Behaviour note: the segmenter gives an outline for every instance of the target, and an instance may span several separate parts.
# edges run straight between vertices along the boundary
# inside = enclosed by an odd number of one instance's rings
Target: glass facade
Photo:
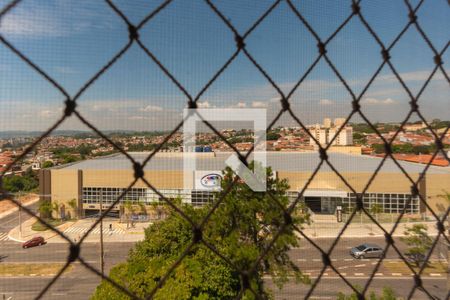
[[[164,202],[164,201],[161,195],[171,200],[180,199],[185,203],[190,203],[194,205],[203,205],[210,202],[214,199],[214,192],[177,189],[159,189],[160,195],[156,193],[152,190],[147,188],[133,188],[127,192],[121,200],[121,202],[130,201],[133,203],[143,203],[148,204],[160,202]],[[83,204],[99,204],[101,198],[104,205],[111,204],[127,189],[121,188],[110,188],[88,187],[83,187]]]
[[[379,205],[382,213],[401,213],[406,205],[406,213],[416,214],[420,212],[419,201],[418,197],[412,198],[411,194],[397,193],[368,193],[363,196],[363,204],[366,209],[370,210],[374,204]],[[185,203],[190,203],[196,206],[201,206],[211,202],[216,198],[215,193],[211,191],[197,190],[169,189],[162,189],[158,191],[165,197],[169,199],[180,199]],[[98,204],[101,198],[105,205],[113,203],[125,190],[124,188],[113,188],[83,187],[83,204]],[[356,199],[357,195],[349,192],[347,197],[316,197],[320,200],[319,209],[321,213],[326,213],[333,214],[338,205],[348,208],[353,208],[356,204]],[[165,202],[161,196],[150,189],[146,188],[133,188],[125,194],[121,201],[130,201],[133,203],[141,202],[147,204],[158,202]],[[292,202],[297,198],[299,193],[295,191],[288,191],[287,195]],[[407,203],[411,199],[410,204]]]

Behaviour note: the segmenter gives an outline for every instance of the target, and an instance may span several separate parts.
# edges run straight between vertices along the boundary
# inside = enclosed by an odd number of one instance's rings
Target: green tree
[[[63,156],[63,164],[66,164],[78,161],[79,159],[79,158],[73,155],[68,154],[68,155]]]
[[[370,207],[370,208],[369,212],[373,215],[374,215],[376,220],[378,221],[378,215],[384,211],[382,205],[378,203],[373,203]]]
[[[129,226],[131,220],[131,225],[133,225],[131,219],[131,215],[135,214],[134,213],[134,207],[131,201],[130,200],[126,200],[123,202],[124,212],[127,224],[127,229]]]
[[[3,188],[7,191],[11,193],[15,193],[23,191],[27,192],[35,190],[39,184],[36,176],[30,167],[29,169],[25,171],[22,175],[16,175],[5,177],[3,179]]]
[[[266,140],[270,141],[273,140],[278,140],[281,136],[280,134],[273,132],[268,132],[266,136]]]
[[[52,212],[53,210],[55,212],[55,216],[57,219],[60,214],[60,206],[57,202],[53,202],[52,205]]]
[[[438,210],[443,214],[445,214],[450,204],[450,193],[444,190],[443,193],[443,194],[438,195],[438,197],[444,200],[447,204],[448,205],[438,204],[437,206]],[[447,215],[447,225],[450,229],[450,215]]]
[[[263,273],[271,274],[278,287],[282,287],[293,274],[297,282],[309,283],[309,278],[303,275],[288,255],[289,248],[298,246],[298,240],[291,226],[287,226],[280,234],[267,253],[265,252],[273,237],[285,220],[279,207],[267,193],[252,191],[245,183],[238,181],[221,203],[202,229],[202,240],[210,244],[237,267],[246,270],[250,269],[264,252],[264,259],[257,264],[249,282],[250,286],[260,295],[270,297],[271,291],[264,286]],[[138,243],[130,253],[127,262],[116,266],[111,270],[110,277],[141,297],[145,297],[157,284],[193,241],[192,224],[172,209],[168,209],[168,216],[164,221],[156,223],[145,230],[145,240]],[[236,270],[202,243],[196,243],[187,254],[175,270],[167,279],[164,285],[154,294],[154,299],[235,299],[241,290],[241,277]],[[286,180],[274,179],[268,176],[267,187],[282,206],[287,207],[289,202],[286,192],[289,186]],[[93,299],[128,299],[104,280],[96,290]],[[197,208],[179,202],[178,205],[183,211],[196,224],[200,223],[208,213],[212,206]],[[222,183],[224,188],[235,179],[231,169],[226,169]],[[301,228],[302,222],[293,212],[292,222]],[[243,299],[253,299],[254,295],[249,292],[245,292]],[[268,175],[272,173],[269,167]]]
[[[40,201],[38,209],[40,215],[43,219],[47,219],[51,218],[52,209],[52,205],[50,201]]]
[[[69,208],[70,206],[71,208],[72,209],[74,213],[74,217],[77,218],[78,216],[78,208],[77,201],[76,199],[72,199],[68,201]]]
[[[383,207],[382,205],[377,203],[373,203],[370,207],[369,211],[371,215],[375,216],[375,218],[378,222],[378,214],[382,213],[383,211]],[[370,226],[372,234],[373,232],[373,224],[371,221],[371,226]]]
[[[407,227],[404,233],[406,235],[400,239],[407,244],[408,248],[405,254],[415,263],[417,267],[420,267],[421,263],[431,247],[433,242],[432,238],[428,235],[427,228],[426,224],[415,224],[411,227]]]
[[[54,166],[54,163],[51,161],[45,161],[42,166],[42,168],[50,168]]]
[[[145,215],[147,215],[147,210],[145,205],[146,204],[140,201],[142,201],[141,199],[138,203],[140,211],[140,214]]]
[[[354,132],[353,135],[353,139],[355,143],[360,144],[366,144],[367,140],[366,136],[362,133],[358,132]]]

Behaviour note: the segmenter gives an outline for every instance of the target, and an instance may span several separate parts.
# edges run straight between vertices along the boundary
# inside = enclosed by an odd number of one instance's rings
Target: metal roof
[[[303,172],[313,172],[321,160],[317,152],[267,152],[267,165],[272,167],[273,170],[280,171]],[[368,173],[374,172],[382,160],[382,158],[360,155],[355,155],[329,152],[328,155],[330,163],[340,172]],[[131,162],[122,154],[117,154],[109,156],[87,160],[59,167],[66,169],[78,169],[85,170],[89,169],[106,170],[123,170],[127,169],[132,170]],[[170,153],[166,152],[156,154],[148,163],[145,167],[145,170],[183,170],[183,153]],[[215,154],[213,153],[208,154],[184,153],[191,159],[196,159],[196,170],[221,170],[225,168],[225,160],[233,153],[227,152],[220,152]],[[401,161],[399,161],[400,165],[409,173],[419,173],[423,171],[426,165]],[[386,159],[385,163],[379,171],[381,173],[400,173],[400,170],[391,159]],[[430,166],[427,172],[429,174],[450,174],[450,168]],[[142,162],[150,153],[137,152],[135,153],[128,153],[137,161]],[[329,172],[333,170],[325,163],[321,167],[320,171],[325,172]]]

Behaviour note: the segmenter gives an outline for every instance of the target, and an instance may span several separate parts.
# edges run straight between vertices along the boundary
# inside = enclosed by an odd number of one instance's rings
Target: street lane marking
[[[346,276],[348,274],[346,273],[341,272],[340,274],[343,276]]]
[[[383,273],[375,273],[375,276],[383,276]]]
[[[433,276],[442,276],[442,274],[438,273],[431,273],[428,275]]]
[[[342,267],[338,267],[338,269],[347,269],[348,267],[349,266],[344,266]]]
[[[353,259],[349,258],[345,259],[343,260],[345,261],[353,261]]]
[[[66,233],[74,233],[83,234],[87,232],[89,228],[81,227],[70,227],[63,232]],[[109,234],[123,234],[126,232],[122,229],[116,228],[113,228],[111,231],[108,227],[104,227],[103,229],[103,233],[104,235]],[[100,234],[100,228],[98,227],[96,228],[89,233],[93,234]]]
[[[320,259],[312,259],[312,261],[323,261]]]
[[[326,273],[323,273],[324,276],[328,276],[330,274]]]
[[[365,264],[360,264],[358,265],[353,266],[355,267],[364,267],[367,265]]]
[[[392,273],[392,276],[402,276],[402,273]]]
[[[10,238],[8,238],[8,233],[0,232],[0,241],[6,241]]]
[[[297,261],[306,261],[306,259],[297,259]]]
[[[364,276],[364,273],[354,273],[355,276]]]

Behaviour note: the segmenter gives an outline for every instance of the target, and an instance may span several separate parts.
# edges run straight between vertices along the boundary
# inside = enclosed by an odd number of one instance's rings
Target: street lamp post
[[[99,216],[100,220],[100,258],[101,270],[101,274],[104,275],[104,257],[103,252],[104,254],[103,241],[103,221],[102,214],[103,198],[103,194],[101,191],[100,196],[100,212]]]
[[[18,209],[19,215],[19,237],[22,238],[22,225],[21,218],[22,204],[22,200],[20,192],[19,193],[18,195],[19,205],[20,203],[19,207],[19,211]]]

